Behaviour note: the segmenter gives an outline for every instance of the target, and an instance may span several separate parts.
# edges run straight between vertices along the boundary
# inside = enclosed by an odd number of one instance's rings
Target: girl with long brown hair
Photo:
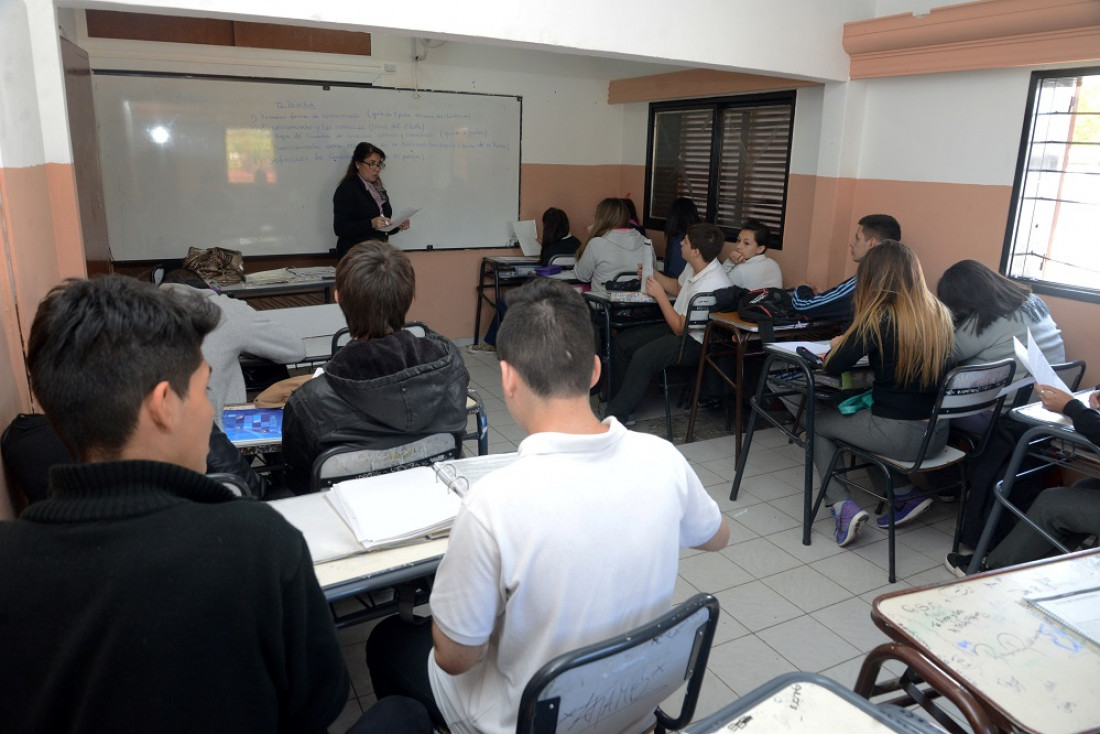
[[[823,478],[835,449],[833,438],[839,438],[865,449],[901,460],[915,459],[934,405],[939,384],[950,358],[953,341],[953,327],[950,312],[928,289],[918,259],[911,249],[894,240],[885,240],[869,250],[859,263],[852,324],[842,335],[833,339],[824,370],[838,376],[866,355],[874,374],[871,408],[846,416],[834,411],[815,416],[814,463]],[[840,482],[831,483],[825,500],[836,520],[836,542],[843,547],[855,540],[869,516],[850,496],[848,488]],[[916,518],[932,504],[929,497],[906,498],[912,490],[901,475],[894,476],[895,494],[894,525],[902,525]],[[928,449],[933,455],[946,444],[949,423],[939,421]],[[877,472],[870,472],[877,491],[885,492],[885,482]],[[886,513],[877,520],[881,528],[889,525]]]

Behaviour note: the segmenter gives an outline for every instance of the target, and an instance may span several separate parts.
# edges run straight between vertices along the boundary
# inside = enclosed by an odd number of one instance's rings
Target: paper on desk
[[[520,220],[511,222],[512,230],[518,242],[525,257],[538,257],[541,252],[541,246],[537,238],[537,233],[535,220]]]
[[[643,252],[642,267],[640,283],[640,290],[644,292],[646,283],[649,277],[653,277],[654,267],[654,258],[652,241],[646,238],[643,245]]]
[[[420,208],[412,208],[399,211],[390,217],[390,226],[381,231],[392,232],[411,219],[414,215],[420,211]]]
[[[785,341],[773,343],[769,346],[778,350],[796,354],[799,347],[803,347],[815,355],[823,358],[830,350],[830,341]]]
[[[1028,330],[1028,345],[1026,350],[1018,338],[1013,337],[1015,352],[1017,359],[1027,366],[1037,384],[1050,386],[1068,393],[1070,390],[1053,369],[1035,342],[1030,330]]]

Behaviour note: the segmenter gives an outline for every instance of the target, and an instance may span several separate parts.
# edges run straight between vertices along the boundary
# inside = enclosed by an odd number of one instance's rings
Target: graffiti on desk
[[[887,621],[914,641],[914,645],[951,671],[963,684],[990,697],[1026,727],[1058,731],[1073,730],[1074,722],[1100,720],[1100,697],[1095,696],[1095,673],[1100,667],[1100,651],[1076,630],[1029,604],[1028,598],[1061,595],[1095,586],[1100,558],[1093,556],[1071,562],[1047,564],[984,576],[904,594],[877,602],[876,607]],[[1049,726],[1057,720],[1067,726]]]

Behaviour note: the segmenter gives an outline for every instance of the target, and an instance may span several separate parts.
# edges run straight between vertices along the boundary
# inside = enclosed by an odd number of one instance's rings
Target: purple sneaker
[[[844,547],[855,541],[858,537],[862,526],[869,518],[869,514],[854,501],[848,500],[833,505],[830,509],[831,514],[836,518],[836,530],[835,539],[839,547]]]
[[[908,498],[904,496],[900,497],[895,496],[894,527],[900,527],[912,521],[932,506],[933,498],[925,496]],[[876,524],[879,528],[888,529],[889,525],[889,513],[884,513],[876,519]]]

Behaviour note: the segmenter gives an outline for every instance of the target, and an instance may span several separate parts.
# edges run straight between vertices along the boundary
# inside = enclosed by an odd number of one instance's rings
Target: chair
[[[488,443],[488,434],[487,415],[480,394],[474,388],[467,388],[466,413],[475,417],[475,430],[467,432],[463,437],[463,441],[476,440],[478,447],[478,455],[483,456],[489,454]]]
[[[548,263],[550,265],[558,265],[565,269],[573,269],[576,263],[576,258],[574,255],[558,254],[550,257]]]
[[[431,464],[435,462],[458,457],[461,445],[455,435],[448,433],[437,433],[415,441],[386,449],[374,449],[355,444],[333,446],[323,452],[314,460],[311,473],[310,492],[316,492],[328,488],[339,481],[385,473]]]
[[[1087,366],[1085,360],[1075,360],[1062,363],[1052,364],[1051,368],[1069,388],[1071,392],[1077,391],[1083,378]],[[1020,388],[1017,392],[1011,406],[1015,408],[1031,403],[1034,384]]]
[[[665,367],[661,374],[665,411],[667,440],[673,441],[669,375],[671,370],[682,367],[695,367],[697,363],[687,365],[682,362],[687,339],[692,338],[689,333],[693,329],[702,329],[706,327],[711,313],[717,304],[717,299],[713,293],[698,293],[692,297],[689,303],[680,342],[676,363]],[[684,381],[682,385],[694,384],[689,380],[696,375],[693,368],[688,381]]]
[[[1002,390],[1011,383],[1016,365],[1011,358],[992,363],[958,367],[952,370],[941,381],[934,407],[915,460],[902,461],[866,450],[839,439],[833,439],[837,445],[811,512],[811,517],[815,517],[830,484],[835,479],[850,487],[857,487],[876,496],[890,508],[895,507],[891,469],[910,477],[923,471],[958,466],[960,479],[952,486],[960,487],[960,499],[953,548],[957,552],[967,489],[966,476],[962,463],[969,454],[949,445],[933,457],[928,455],[928,447],[939,420],[964,417],[988,410],[999,412],[1005,399]],[[863,469],[882,472],[886,483],[886,495],[881,496],[848,478],[848,474]],[[888,515],[889,583],[895,582],[895,530],[893,512]],[[981,454],[992,432],[994,421],[989,421],[970,455]],[[846,456],[853,458],[853,465],[845,466],[842,460]],[[940,487],[934,491],[938,494],[949,488]]]
[[[252,499],[253,495],[250,489],[243,479],[233,474],[220,472],[212,473],[206,475],[208,478],[221,484],[236,496],[246,498]]]
[[[1079,456],[1086,457],[1096,463],[1100,456],[1100,449],[1081,434],[1063,430],[1055,426],[1035,426],[1026,431],[1017,443],[1007,467],[1004,479],[993,486],[994,502],[979,540],[975,548],[967,574],[973,574],[981,571],[981,564],[993,544],[993,538],[1003,510],[1007,510],[1015,516],[1018,522],[1027,524],[1059,554],[1073,552],[1065,544],[1035,523],[1024,510],[1009,499],[1017,479],[1048,467],[1070,463]],[[1030,454],[1043,454],[1043,466],[1031,469],[1022,469],[1024,459]],[[1056,439],[1058,443],[1051,445],[1051,439]],[[1086,472],[1095,476],[1097,472]]]
[[[521,696],[516,734],[548,734],[582,730],[589,734],[608,734],[640,729],[655,715],[657,733],[683,728],[693,717],[719,615],[719,602],[710,594],[698,594],[650,623],[615,637],[560,656],[547,663],[531,677]],[[673,719],[658,706],[686,682],[687,688],[679,714]]]
[[[339,349],[350,341],[350,333],[348,327],[343,327],[334,333],[331,340],[331,345],[330,356],[335,354]],[[403,328],[409,331],[418,337],[422,337],[426,335],[428,327],[425,323],[418,321],[412,321],[404,324]]]

